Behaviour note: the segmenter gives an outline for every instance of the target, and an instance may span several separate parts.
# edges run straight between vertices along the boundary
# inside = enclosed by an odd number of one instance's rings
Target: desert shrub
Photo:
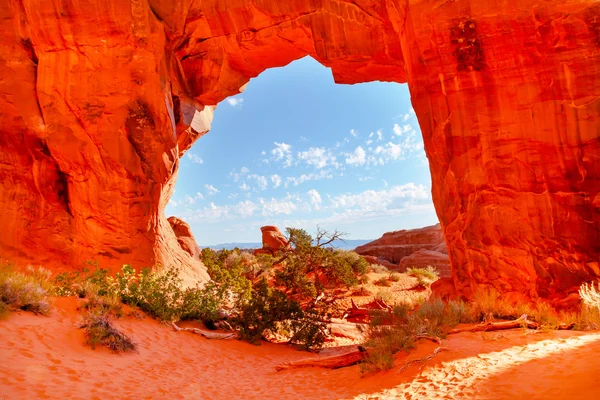
[[[417,278],[419,283],[424,286],[430,286],[434,282],[439,279],[439,275],[435,267],[429,266],[426,268],[415,268],[415,267],[407,269],[407,273]]]
[[[331,286],[340,285],[353,286],[358,283],[358,278],[366,272],[368,264],[364,259],[353,252],[337,250],[331,247],[331,243],[343,235],[338,232],[330,233],[319,230],[315,239],[305,231],[301,229],[287,228],[288,240],[290,244],[289,248],[281,250],[277,256],[282,266],[276,274],[276,282],[300,297],[313,297],[322,290],[325,283],[320,280],[324,278],[327,284]]]
[[[367,269],[367,272],[382,273],[388,273],[390,272],[388,268],[384,266],[377,264],[370,264]]]
[[[53,291],[53,286],[50,280],[51,273],[43,268],[38,268],[28,267],[26,273],[20,272],[11,263],[0,262],[0,302],[4,304],[3,308],[6,313],[6,309],[19,309],[41,314],[48,314],[51,308],[50,301],[50,297]]]
[[[585,283],[581,285],[579,290],[579,294],[582,300],[584,306],[594,309],[600,310],[600,283],[597,287],[592,283]]]
[[[514,317],[518,312],[513,305],[503,297],[492,287],[480,287],[475,292],[472,300],[470,304],[471,314],[475,321],[490,321],[494,319],[509,319]],[[529,307],[525,309],[526,305],[522,305],[520,311],[529,311]]]
[[[379,311],[372,314],[371,320],[365,331],[367,339],[365,346],[368,352],[360,366],[361,372],[365,373],[391,369],[394,364],[395,354],[401,351],[408,351],[414,347],[416,338],[413,327],[412,322],[409,317],[408,309],[405,305],[400,305],[395,307],[391,314],[385,313]]]
[[[457,324],[471,321],[467,305],[462,302],[452,302],[444,303],[439,297],[425,302],[414,312],[410,312],[408,305],[403,304],[395,307],[392,313],[378,312],[374,313],[368,326],[365,331],[367,338],[364,346],[369,350],[361,367],[362,372],[371,372],[389,369],[393,367],[395,354],[401,351],[408,351],[413,348],[417,339],[422,336],[445,337],[449,329]]]
[[[388,278],[390,282],[391,281],[393,282],[397,282],[399,281],[401,277],[400,274],[396,273],[391,273]]]
[[[572,319],[575,324],[575,329],[588,330],[596,330],[600,329],[600,283],[596,288],[593,283],[584,283],[579,290],[579,294],[582,300],[582,304],[580,312]]]
[[[113,314],[118,317],[122,315],[122,304],[120,296],[113,292],[104,295],[100,295],[98,286],[90,282],[85,282],[83,285],[84,295],[85,299],[82,306],[86,309],[91,310],[97,310],[106,313]]]
[[[101,345],[107,347],[115,352],[130,352],[137,351],[137,345],[128,336],[121,332],[113,326],[111,319],[108,313],[96,310],[96,311],[87,313],[79,327],[85,330],[86,344],[89,344],[94,350],[97,345]]]
[[[238,250],[224,250],[217,252],[208,248],[202,249],[202,259],[212,280],[222,287],[225,287],[236,296],[243,297],[248,297],[251,289],[251,282],[245,276],[249,271],[248,266],[244,263],[251,258]]]
[[[10,312],[8,305],[2,301],[0,301],[0,318],[2,318],[9,314],[9,310]]]
[[[388,277],[383,277],[379,279],[378,279],[375,281],[374,282],[375,285],[380,286],[384,286],[388,287],[391,286],[391,282],[389,281]]]
[[[256,344],[265,334],[283,334],[291,338],[290,341],[302,344],[306,349],[321,348],[327,334],[326,327],[327,321],[323,321],[320,313],[315,310],[303,310],[298,302],[289,298],[285,292],[270,287],[265,279],[261,279],[253,287],[250,299],[241,304],[238,312],[231,320],[234,326],[238,328],[242,338]]]

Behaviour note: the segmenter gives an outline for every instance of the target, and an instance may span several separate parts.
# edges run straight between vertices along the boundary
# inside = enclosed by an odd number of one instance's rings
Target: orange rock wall
[[[434,201],[448,245],[456,288],[467,297],[478,284],[490,284],[503,291],[560,299],[575,291],[579,282],[600,276],[600,5],[595,0],[499,1],[455,0],[293,0],[92,0],[85,2],[57,0],[0,0],[0,205],[3,229],[0,233],[0,256],[73,267],[87,259],[98,259],[103,264],[181,264],[200,277],[206,273],[180,246],[163,213],[177,175],[178,159],[209,126],[212,107],[263,71],[309,54],[331,69],[337,83],[352,83],[376,80],[408,82],[431,168]]]

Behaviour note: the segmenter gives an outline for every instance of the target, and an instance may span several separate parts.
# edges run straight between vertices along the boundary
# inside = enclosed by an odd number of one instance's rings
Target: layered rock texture
[[[581,282],[600,277],[600,4],[595,0],[529,0],[492,2],[477,0],[227,0],[93,0],[82,2],[55,0],[0,0],[0,207],[3,228],[0,232],[0,256],[54,266],[73,266],[94,258],[103,266],[169,264],[185,265],[194,273],[203,274],[180,245],[163,212],[176,180],[179,158],[210,125],[213,107],[263,71],[309,54],[331,70],[337,83],[376,81],[408,82],[431,169],[433,200],[446,238],[456,290],[468,297],[478,285],[491,285],[503,292],[519,292],[533,299],[539,296],[558,301],[574,291]]]
[[[370,263],[377,263],[395,271],[404,272],[410,267],[424,268],[430,265],[435,267],[442,277],[450,277],[450,265],[443,233],[440,224],[417,229],[388,232],[378,239],[356,248],[356,252],[364,256]]]

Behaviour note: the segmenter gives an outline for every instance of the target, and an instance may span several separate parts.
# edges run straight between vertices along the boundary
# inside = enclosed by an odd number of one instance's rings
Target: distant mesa
[[[424,268],[430,265],[436,267],[441,277],[450,277],[450,266],[448,253],[440,223],[432,226],[409,230],[403,230],[385,233],[382,237],[371,242],[358,247],[354,250],[359,254],[363,255],[368,262],[382,265],[391,270],[403,272],[412,267]]]

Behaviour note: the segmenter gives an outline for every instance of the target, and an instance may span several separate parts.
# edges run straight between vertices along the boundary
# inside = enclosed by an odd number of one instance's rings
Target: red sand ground
[[[182,398],[205,399],[348,399],[434,399],[438,398],[527,399],[595,399],[600,378],[600,333],[551,332],[525,335],[521,330],[498,333],[466,333],[450,336],[443,344],[450,349],[438,355],[422,370],[414,366],[399,374],[398,369],[408,360],[430,354],[438,345],[428,342],[424,343],[408,356],[401,355],[394,370],[361,378],[358,366],[334,370],[311,368],[275,372],[274,365],[312,356],[287,346],[266,343],[256,346],[238,341],[213,341],[185,332],[176,333],[169,327],[149,318],[140,320],[132,317],[117,320],[117,325],[139,344],[139,354],[118,355],[100,347],[94,350],[84,345],[83,331],[76,328],[79,317],[76,298],[58,298],[52,316],[44,317],[24,312],[14,313],[0,322],[0,398],[13,399],[48,398]]]

